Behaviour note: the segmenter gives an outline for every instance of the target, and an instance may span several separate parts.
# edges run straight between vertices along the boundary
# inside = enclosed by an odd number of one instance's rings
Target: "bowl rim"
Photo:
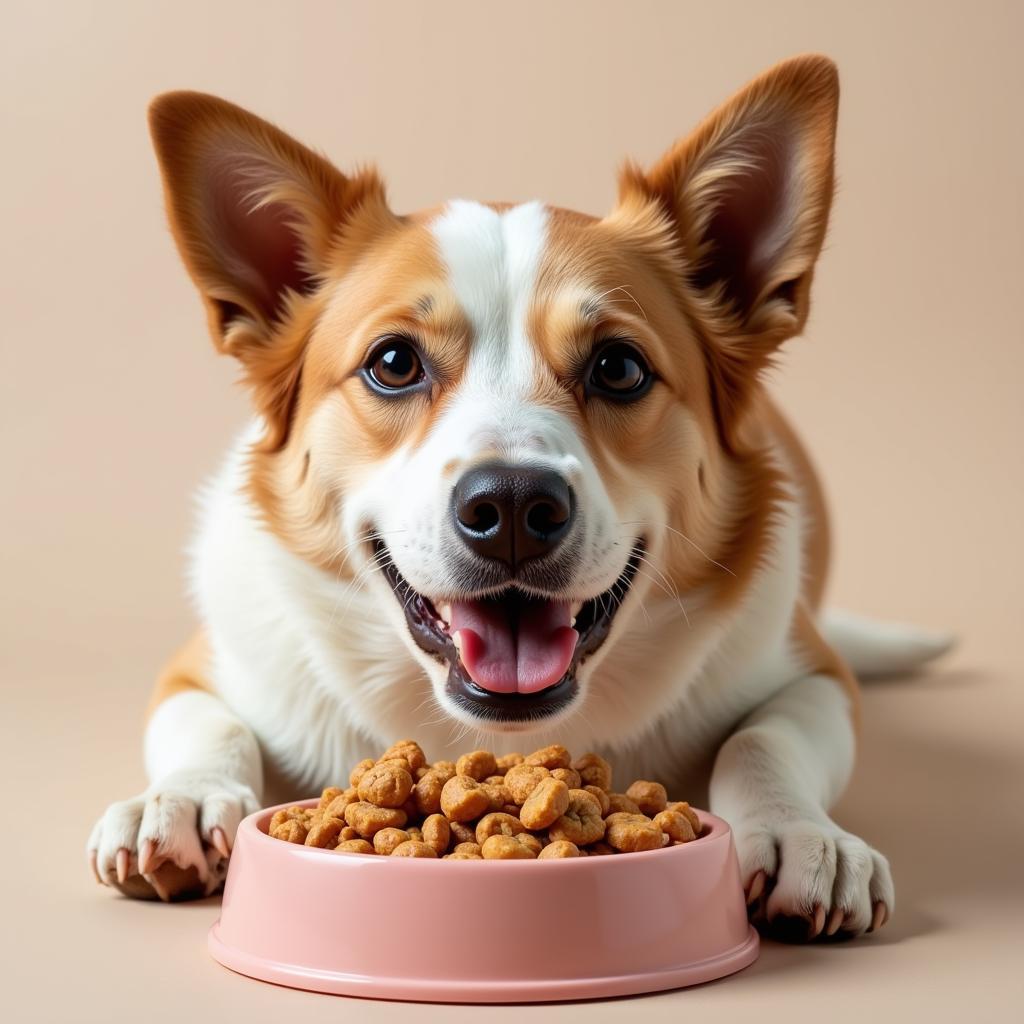
[[[319,797],[290,801],[262,809],[243,818],[238,831],[260,843],[272,844],[280,856],[331,856],[335,862],[367,864],[400,861],[420,865],[422,870],[435,870],[434,866],[444,862],[442,857],[433,858],[391,857],[325,849],[292,843],[272,838],[268,832],[269,822],[275,812],[293,807],[315,807],[319,802]],[[593,857],[550,858],[543,861],[547,864],[559,864],[564,871],[572,864],[576,870],[584,869],[593,870],[602,865],[609,867],[615,864],[637,864],[637,858],[688,856],[729,839],[731,828],[725,820],[707,811],[694,807],[703,827],[701,835],[691,842],[659,849],[629,853],[626,857],[612,855]],[[503,859],[492,861],[512,870],[528,869],[539,860],[534,859]],[[482,865],[493,863],[482,860],[478,864],[471,861],[461,862],[459,870],[480,870]],[[492,865],[484,870],[494,870]]]

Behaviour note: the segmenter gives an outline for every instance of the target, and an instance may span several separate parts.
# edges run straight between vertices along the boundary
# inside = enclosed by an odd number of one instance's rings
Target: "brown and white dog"
[[[906,670],[942,653],[946,637],[820,612],[829,542],[820,490],[802,447],[765,395],[759,379],[779,345],[802,329],[832,197],[838,78],[830,60],[808,55],[778,65],[745,88],[649,169],[624,168],[616,208],[603,220],[544,205],[455,202],[419,214],[395,215],[373,170],[348,176],[261,119],[212,96],[173,92],[155,100],[150,116],[174,237],[205,303],[215,347],[240,361],[257,414],[205,491],[190,575],[202,627],[161,675],[144,737],[149,789],[109,807],[90,836],[89,855],[100,880],[136,895],[208,894],[220,884],[239,818],[268,802],[303,797],[346,777],[351,764],[399,738],[412,735],[437,759],[474,744],[506,752],[556,741],[608,755],[621,778],[656,778],[732,823],[749,897],[763,919],[807,937],[857,934],[885,922],[895,902],[887,860],[827,814],[851,773],[857,737],[858,692],[854,674]]]

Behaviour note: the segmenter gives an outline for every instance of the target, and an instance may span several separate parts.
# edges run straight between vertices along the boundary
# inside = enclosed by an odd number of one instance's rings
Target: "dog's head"
[[[642,606],[730,583],[721,565],[750,518],[750,481],[736,475],[744,456],[743,425],[758,391],[758,375],[780,342],[800,330],[831,200],[837,79],[830,61],[809,56],[784,63],[756,80],[647,171],[626,166],[615,211],[602,220],[546,206],[457,203],[407,217],[390,212],[379,177],[369,170],[350,177],[266,123],[223,101],[192,93],[167,94],[153,103],[151,122],[176,240],[206,303],[215,345],[239,359],[266,428],[251,465],[251,490],[269,525],[296,553],[340,579],[379,590],[402,640],[429,672],[438,701],[453,718],[484,728],[511,730],[559,721],[582,705],[594,670]]]

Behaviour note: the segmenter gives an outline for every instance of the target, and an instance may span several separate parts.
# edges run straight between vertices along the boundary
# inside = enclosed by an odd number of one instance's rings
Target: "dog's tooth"
[[[440,605],[438,610],[443,621],[447,624],[451,622],[452,615],[451,610],[451,605],[447,603]]]
[[[461,631],[457,631],[451,635],[451,637],[453,644],[461,657]]]
[[[570,619],[570,627],[575,627],[576,623],[576,616],[572,616]]]

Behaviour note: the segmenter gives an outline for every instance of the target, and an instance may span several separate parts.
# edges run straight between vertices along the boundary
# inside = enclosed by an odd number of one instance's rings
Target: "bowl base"
[[[759,952],[759,936],[751,926],[743,943],[725,953],[705,960],[668,969],[624,975],[578,978],[488,982],[479,980],[388,978],[324,971],[266,960],[227,946],[219,940],[217,921],[210,930],[207,945],[213,958],[226,967],[242,975],[283,986],[329,994],[406,1001],[451,1003],[522,1003],[587,999],[648,993],[690,986],[714,980],[742,970],[756,960]]]

